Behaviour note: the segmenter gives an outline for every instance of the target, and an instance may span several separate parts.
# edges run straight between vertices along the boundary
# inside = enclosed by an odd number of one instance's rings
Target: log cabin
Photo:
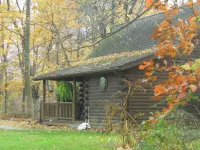
[[[145,77],[144,72],[138,69],[138,65],[142,63],[145,60],[156,59],[151,49],[155,45],[157,41],[151,39],[150,36],[157,24],[163,20],[164,16],[162,13],[157,14],[139,19],[127,27],[116,34],[104,40],[96,47],[93,50],[85,60],[81,61],[74,66],[40,75],[34,78],[35,81],[43,80],[43,90],[42,113],[42,120],[44,121],[51,117],[56,119],[54,120],[66,120],[66,122],[70,120],[74,122],[81,119],[82,122],[87,122],[94,128],[100,128],[105,118],[105,106],[106,100],[114,104],[118,103],[120,105],[123,101],[123,97],[114,94],[127,89],[121,84],[120,80],[126,79],[133,82]],[[129,100],[127,110],[132,116],[139,116],[135,119],[139,122],[148,119],[150,112],[154,112],[163,108],[166,104],[159,104],[154,107],[155,103],[151,99],[153,92],[152,87],[146,87],[146,91],[137,90]],[[73,85],[73,100],[70,102],[66,102],[46,103],[46,85],[48,80],[57,81],[70,81]],[[193,12],[191,8],[187,7],[183,7],[175,18],[187,19]],[[189,56],[182,57],[176,61],[183,63],[188,59],[194,60],[200,57],[200,51],[196,50]],[[199,115],[196,109],[191,106],[186,109],[188,111],[198,116]],[[81,112],[77,109],[80,102],[85,105]],[[167,78],[167,73],[159,76],[160,81]],[[119,115],[113,118],[113,122],[119,122],[120,118]],[[76,87],[76,82],[80,82],[78,91]],[[76,117],[81,113],[85,117],[80,118]],[[198,103],[196,107],[200,108]],[[120,27],[119,25],[115,30]],[[141,113],[143,115],[137,115]]]

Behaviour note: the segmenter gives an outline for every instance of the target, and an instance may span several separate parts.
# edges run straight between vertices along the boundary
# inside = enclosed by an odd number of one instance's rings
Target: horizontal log
[[[58,119],[63,120],[72,120],[72,117],[58,117]]]
[[[89,100],[94,99],[95,100],[96,98],[96,100],[100,99],[104,100],[102,99],[106,100],[105,99],[109,100],[110,99],[114,99],[112,97],[116,96],[116,92],[115,94],[111,93],[99,94],[101,93],[97,94],[89,94],[88,96]]]
[[[58,102],[58,104],[62,104],[66,105],[69,104],[70,105],[74,103],[72,102]]]
[[[119,85],[119,80],[112,81],[108,79],[108,86],[115,85]],[[90,82],[88,83],[89,87],[95,87],[99,86],[99,81],[94,81],[96,82]]]
[[[48,104],[52,105],[50,104],[56,104],[58,102],[47,102],[46,104],[45,102],[45,105]]]
[[[106,112],[91,112],[91,110],[89,116],[102,116],[104,119],[106,115]],[[115,114],[115,117],[120,117],[120,114],[122,113],[118,112]]]
[[[99,115],[89,115],[89,119],[96,120],[105,120],[105,116]],[[121,119],[117,116],[115,116],[114,115],[113,120],[119,120]]]

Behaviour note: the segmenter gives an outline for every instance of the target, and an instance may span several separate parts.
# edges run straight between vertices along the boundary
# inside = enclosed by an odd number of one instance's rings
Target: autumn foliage
[[[159,59],[158,63],[152,60],[148,61],[144,61],[139,67],[140,70],[145,70],[146,79],[143,81],[155,81],[157,78],[156,74],[160,72],[164,72],[168,73],[168,79],[154,86],[154,96],[152,99],[155,101],[160,100],[164,98],[167,100],[168,107],[163,109],[163,112],[159,113],[152,117],[148,122],[157,122],[159,117],[163,118],[172,110],[177,106],[186,104],[191,98],[191,93],[195,93],[200,87],[200,66],[198,63],[199,60],[194,61],[188,60],[185,65],[181,65],[174,63],[170,63],[178,58],[186,55],[190,55],[194,50],[195,44],[198,44],[198,31],[200,27],[198,23],[198,10],[194,8],[194,5],[199,5],[199,1],[195,4],[191,1],[185,3],[193,10],[193,14],[186,20],[179,18],[174,22],[174,18],[179,12],[181,8],[176,5],[171,6],[171,7],[167,5],[167,1],[166,3],[159,1],[146,0],[146,8],[151,6],[157,11],[160,11],[164,13],[164,20],[155,28],[154,32],[151,36],[151,38],[158,41],[158,42],[153,49],[155,56]]]

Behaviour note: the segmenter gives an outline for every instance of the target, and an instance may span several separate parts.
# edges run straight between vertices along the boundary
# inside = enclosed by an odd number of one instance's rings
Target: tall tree
[[[26,12],[25,29],[25,37],[24,35],[25,40],[24,44],[25,49],[24,58],[25,62],[24,60],[25,66],[25,91],[26,91],[25,95],[27,107],[26,106],[27,115],[28,117],[33,115],[33,111],[32,107],[33,109],[32,94],[31,86],[30,71],[30,12],[31,0],[26,0]]]
[[[5,21],[4,17],[1,17],[1,42],[0,40],[1,45],[2,65],[1,67],[3,68],[2,72],[4,77],[4,89],[3,93],[4,101],[4,111],[5,115],[7,112],[8,106],[7,102],[8,104],[8,99],[9,97],[7,87],[8,89],[8,82],[7,84],[8,80],[7,78],[8,70],[7,66],[8,64],[8,51],[9,45],[7,41],[6,43],[7,39],[8,41],[9,35],[6,31],[4,26],[6,26],[6,19]],[[10,10],[10,2],[11,1],[7,0],[7,8],[6,8],[3,10],[9,12]],[[3,9],[5,7],[2,5],[4,5],[2,1],[0,1],[0,4]]]

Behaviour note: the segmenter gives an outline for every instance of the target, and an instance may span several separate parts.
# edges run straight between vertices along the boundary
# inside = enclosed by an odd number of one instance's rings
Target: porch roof
[[[78,62],[78,63],[71,67],[60,70],[55,71],[45,74],[40,75],[32,79],[35,80],[61,80],[75,77],[88,75],[98,73],[102,73],[116,71],[124,70],[131,67],[139,64],[148,57],[154,57],[153,54],[152,50],[148,49],[146,50],[129,52],[125,52],[120,54],[114,53],[116,54],[112,54],[105,56],[94,58],[89,59]]]

